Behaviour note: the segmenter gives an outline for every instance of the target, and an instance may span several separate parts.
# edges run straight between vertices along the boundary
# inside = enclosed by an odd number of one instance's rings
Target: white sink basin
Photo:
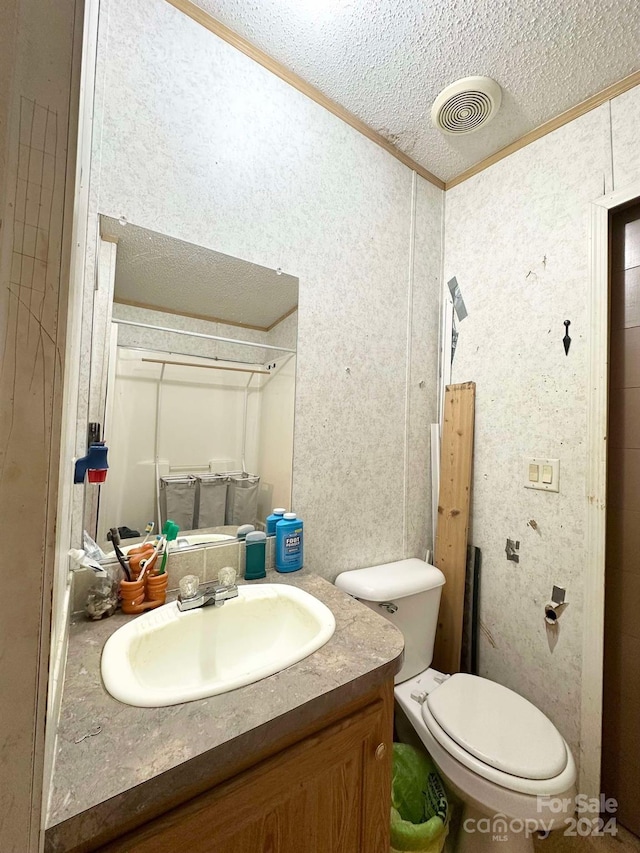
[[[290,666],[316,651],[330,639],[335,629],[335,619],[328,607],[307,592],[286,584],[238,585],[238,597],[227,601],[220,607],[212,606],[181,612],[174,602],[142,615],[118,629],[107,641],[103,650],[101,666],[103,681],[110,694],[123,703],[141,707],[169,706],[222,693],[255,682]]]

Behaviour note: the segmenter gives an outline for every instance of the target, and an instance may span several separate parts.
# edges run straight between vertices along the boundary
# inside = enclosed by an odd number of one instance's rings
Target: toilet
[[[570,749],[551,721],[534,705],[514,691],[480,676],[458,673],[451,675],[440,673],[431,668],[440,599],[445,579],[440,570],[416,558],[341,573],[334,584],[392,622],[405,636],[404,664],[395,679],[395,700],[437,766],[447,786],[464,803],[456,848],[457,852],[499,850],[505,853],[530,853],[533,849],[533,833],[561,827],[574,811],[576,768]]]

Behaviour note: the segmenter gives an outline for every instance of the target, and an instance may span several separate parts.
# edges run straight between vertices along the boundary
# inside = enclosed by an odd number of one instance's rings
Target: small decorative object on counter
[[[142,573],[136,581],[120,581],[120,588],[121,608],[123,613],[130,614],[138,614],[165,604],[168,581],[168,573],[154,574]]]
[[[120,582],[120,593],[122,612],[129,614],[138,614],[165,604],[168,581],[168,575],[165,569],[168,545],[168,541],[176,538],[179,527],[169,519],[164,526],[162,535],[157,536],[155,545],[148,542],[130,549],[125,557],[128,562],[127,579]]]
[[[276,523],[282,519],[287,509],[283,508],[274,508],[272,514],[266,517],[266,532],[267,536],[272,536],[276,534]]]
[[[127,553],[127,560],[129,567],[129,571],[132,580],[137,579],[141,571],[141,563],[148,561],[153,557],[154,563],[157,556],[155,553],[155,543],[148,542],[146,544],[130,548]]]
[[[245,571],[244,576],[245,580],[253,580],[266,577],[265,563],[266,551],[266,533],[259,531],[255,531],[247,534],[246,539],[246,548]]]
[[[301,569],[303,565],[303,521],[297,517],[294,512],[284,514],[283,519],[276,523],[276,570],[283,573],[295,571]]]
[[[145,605],[148,605],[147,609],[151,609],[158,606],[165,604],[166,600],[166,594],[168,583],[168,574],[166,572],[156,575],[152,574],[146,577],[146,598]]]
[[[135,614],[144,612],[145,592],[145,581],[144,578],[140,580],[130,581],[121,580],[119,588],[122,612],[128,614]]]
[[[118,581],[109,573],[103,577],[96,577],[95,581],[89,590],[85,606],[85,612],[90,619],[96,620],[113,615],[118,605]]]

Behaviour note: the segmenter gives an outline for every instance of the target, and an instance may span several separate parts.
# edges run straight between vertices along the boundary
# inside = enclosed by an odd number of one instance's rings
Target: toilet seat
[[[550,779],[561,773],[567,765],[567,750],[561,735],[551,721],[534,705],[517,693],[494,681],[470,674],[457,673],[453,675],[437,689],[429,693],[426,702],[430,716],[441,730],[465,751],[484,763],[513,776],[529,779]]]
[[[558,740],[559,750],[550,749],[550,754],[556,761],[548,764],[554,774],[543,778],[531,778],[513,773],[495,766],[482,759],[459,743],[462,738],[457,730],[458,740],[454,739],[443,727],[436,718],[430,707],[435,705],[437,713],[443,714],[450,700],[483,689],[481,684],[460,685],[441,694],[440,701],[436,702],[436,694],[444,689],[462,674],[456,674],[434,690],[421,705],[422,722],[436,742],[455,760],[484,779],[509,790],[535,796],[549,796],[569,789],[575,780],[575,765],[565,741],[549,721],[545,718]],[[502,688],[518,700],[542,714],[523,698],[506,688]],[[518,759],[516,755],[514,762],[505,762],[509,769],[518,766]],[[479,677],[464,675],[465,679],[477,679],[479,683],[488,681]],[[467,714],[473,714],[473,706],[468,704],[464,707]],[[452,722],[449,726],[451,732],[456,727]],[[489,692],[493,691],[493,687],[488,687]],[[477,754],[481,750],[473,749]]]

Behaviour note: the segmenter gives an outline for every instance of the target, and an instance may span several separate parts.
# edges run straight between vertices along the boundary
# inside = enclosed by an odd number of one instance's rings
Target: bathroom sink
[[[138,617],[119,628],[107,641],[103,650],[101,668],[104,685],[113,697],[126,704],[142,707],[168,706],[223,693],[254,682],[280,671],[312,654],[330,639],[335,629],[335,619],[328,607],[307,592],[285,584],[238,585],[238,597],[225,602],[221,607],[213,606],[180,612],[175,601]]]

